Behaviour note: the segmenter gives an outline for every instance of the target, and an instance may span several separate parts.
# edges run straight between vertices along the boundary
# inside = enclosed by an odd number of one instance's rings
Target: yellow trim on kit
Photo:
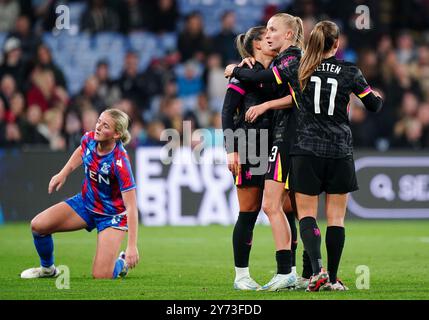
[[[285,184],[285,189],[288,189],[289,191],[289,175],[288,173]]]
[[[300,109],[296,99],[295,93],[289,82],[288,81],[288,86],[289,86],[291,93],[292,91],[292,96],[294,101],[297,108]]]
[[[274,67],[272,71],[273,71],[277,84],[279,85],[283,83],[276,67]]]

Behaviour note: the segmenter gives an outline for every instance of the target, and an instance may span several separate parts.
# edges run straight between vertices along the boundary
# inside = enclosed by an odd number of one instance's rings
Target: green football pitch
[[[132,270],[125,279],[111,280],[92,280],[91,275],[91,266],[96,244],[96,232],[89,233],[82,231],[54,235],[56,265],[66,265],[70,271],[70,289],[57,289],[55,279],[22,280],[18,274],[24,269],[37,265],[38,261],[28,224],[6,224],[0,226],[0,300],[9,299],[163,299],[208,299],[212,300],[239,299],[429,299],[429,221],[420,221],[348,221],[346,228],[346,243],[340,268],[339,275],[351,290],[344,292],[328,292],[310,293],[293,291],[281,292],[239,292],[232,288],[234,273],[231,241],[232,227],[217,226],[201,227],[140,227],[139,234],[140,263],[137,268]],[[250,263],[251,276],[261,284],[268,282],[275,272],[275,252],[270,227],[256,225]],[[359,265],[367,266],[369,273],[369,289],[357,289],[356,282],[360,283],[363,274],[355,271]],[[297,259],[299,272],[302,268],[302,245],[300,242]],[[326,262],[326,252],[323,245],[323,257]],[[321,223],[322,236],[326,226]]]

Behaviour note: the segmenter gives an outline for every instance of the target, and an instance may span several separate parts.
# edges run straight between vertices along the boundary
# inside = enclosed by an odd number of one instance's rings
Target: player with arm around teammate
[[[339,45],[339,27],[331,21],[320,21],[312,30],[306,49],[298,68],[294,66],[285,71],[297,102],[297,125],[295,141],[291,153],[292,157],[290,181],[290,188],[295,194],[301,238],[311,261],[313,274],[308,285],[307,291],[332,290],[347,290],[346,286],[336,277],[345,241],[344,220],[348,193],[358,189],[353,158],[352,136],[348,118],[348,106],[351,92],[357,95],[369,111],[378,112],[382,106],[382,100],[377,92],[372,90],[359,69],[354,64],[336,59],[335,55]],[[327,229],[325,238],[328,260],[328,273],[324,270],[321,257],[321,234],[316,221],[319,194],[326,192],[326,203]]]
[[[137,246],[138,216],[136,198],[135,183],[127,153],[124,147],[130,140],[130,135],[128,131],[129,117],[123,112],[116,109],[106,109],[99,117],[94,131],[88,132],[81,138],[81,145],[77,148],[61,171],[52,178],[49,184],[48,193],[59,190],[64,184],[69,174],[83,164],[85,169],[85,176],[80,193],[41,212],[30,222],[35,246],[40,258],[40,267],[27,269],[21,273],[21,278],[31,278],[54,277],[58,275],[58,271],[54,263],[54,248],[52,234],[59,232],[74,231],[84,229],[90,231],[96,228],[98,232],[97,247],[92,270],[93,278],[115,278],[126,275],[129,268],[134,268],[140,259]],[[128,230],[128,242],[126,250],[118,255],[122,241]]]
[[[295,222],[296,214],[290,200],[288,190],[288,179],[290,164],[290,149],[292,144],[295,127],[294,112],[293,108],[283,109],[285,105],[283,101],[278,105],[273,107],[274,111],[272,134],[273,143],[269,158],[269,164],[265,179],[265,183],[263,199],[263,208],[270,221],[276,248],[277,274],[261,289],[269,291],[274,291],[289,288],[305,288],[311,275],[311,268],[307,254],[303,253],[304,263],[303,277],[297,277],[295,264],[296,260],[295,256],[297,244],[297,232]],[[274,15],[268,22],[266,38],[272,49],[279,52],[270,69],[264,70],[258,70],[240,67],[236,65],[229,65],[225,70],[225,76],[232,76],[242,81],[270,83],[275,89],[275,93],[270,99],[274,99],[279,97],[283,98],[290,95],[289,87],[283,76],[283,71],[290,65],[297,65],[301,57],[301,50],[303,39],[303,27],[301,19],[284,13]],[[245,115],[246,119],[254,121],[261,116],[248,118],[248,114],[254,108],[250,108]]]
[[[222,123],[225,136],[225,143],[228,160],[228,167],[234,177],[240,210],[233,232],[233,246],[235,269],[236,274],[233,288],[240,290],[256,290],[260,288],[259,284],[250,277],[249,268],[249,257],[252,244],[253,230],[261,207],[265,173],[268,160],[258,156],[263,148],[267,148],[267,154],[270,143],[268,139],[268,145],[264,144],[261,135],[265,133],[268,138],[271,124],[271,117],[268,113],[253,123],[245,123],[244,117],[247,110],[252,106],[263,102],[270,98],[272,87],[259,83],[250,83],[231,78],[229,82],[222,111]],[[258,70],[266,70],[277,53],[271,50],[265,38],[266,30],[264,26],[250,28],[245,34],[239,35],[236,40],[237,49],[242,57],[254,57],[256,61],[254,68]],[[254,134],[251,140],[251,130]],[[246,152],[244,156],[242,150]]]

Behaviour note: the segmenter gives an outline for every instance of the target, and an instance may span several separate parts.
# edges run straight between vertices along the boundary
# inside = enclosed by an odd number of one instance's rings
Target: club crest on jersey
[[[103,163],[103,165],[101,169],[100,168],[101,173],[105,174],[106,175],[110,174],[109,173],[110,165],[106,163]]]

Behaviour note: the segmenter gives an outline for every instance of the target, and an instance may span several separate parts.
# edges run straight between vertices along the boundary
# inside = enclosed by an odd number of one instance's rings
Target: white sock
[[[243,268],[235,267],[236,276],[235,279],[237,280],[247,276],[250,276],[249,269],[248,267]]]
[[[291,270],[293,271],[291,272],[296,274],[296,266],[293,266]]]

